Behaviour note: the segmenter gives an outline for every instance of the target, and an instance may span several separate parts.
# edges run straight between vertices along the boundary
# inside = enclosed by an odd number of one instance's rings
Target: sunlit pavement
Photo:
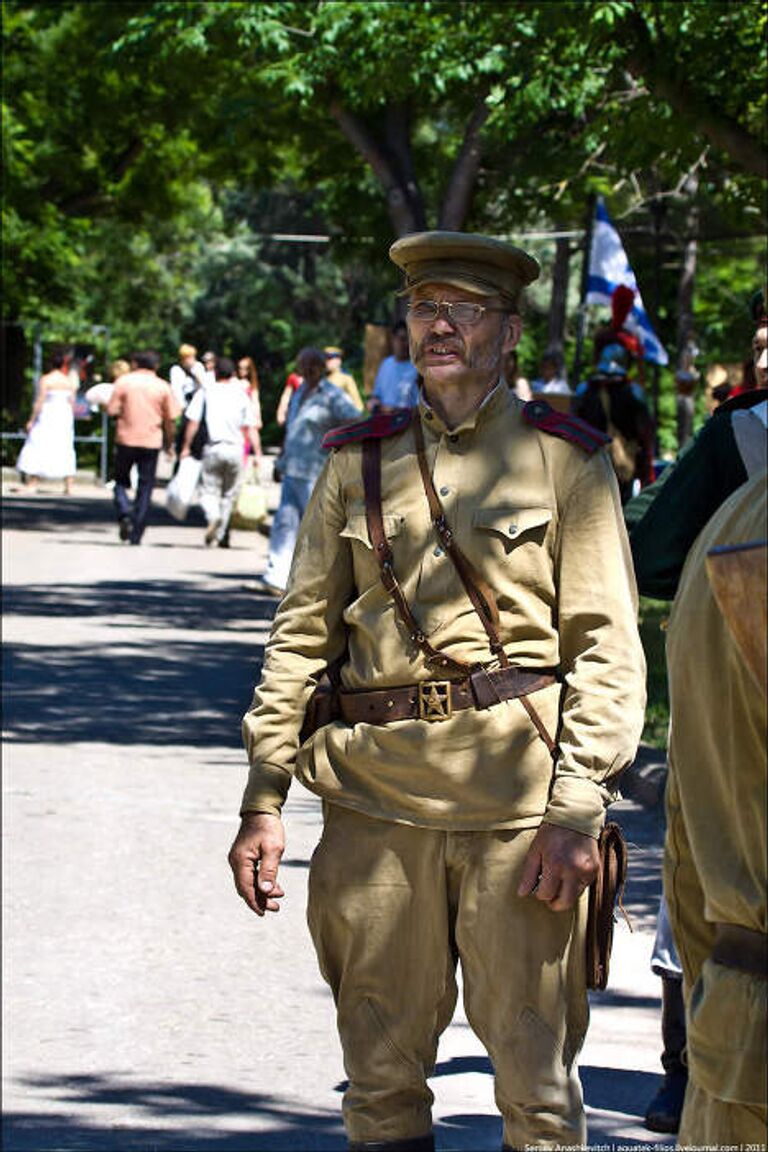
[[[202,520],[178,526],[165,514],[160,491],[142,547],[120,545],[108,491],[79,483],[73,494],[12,492],[5,483],[3,567],[5,585],[4,926],[4,1149],[43,1152],[56,1149],[242,1152],[341,1150],[340,1093],[344,1078],[331,999],[318,974],[304,919],[307,865],[319,832],[319,807],[312,796],[296,786],[286,809],[285,907],[267,922],[256,921],[234,895],[226,858],[245,775],[238,724],[256,678],[274,603],[244,588],[264,563],[267,539],[258,533],[233,532],[231,550],[205,549]],[[615,809],[633,846],[626,904],[636,931],[619,924],[609,990],[593,997],[592,1025],[581,1063],[592,1146],[658,1144],[639,1119],[660,1078],[659,983],[648,968],[660,879],[661,812],[624,799]],[[493,1105],[491,1069],[461,1014],[443,1038],[433,1086],[438,1149],[498,1150],[502,1130]]]

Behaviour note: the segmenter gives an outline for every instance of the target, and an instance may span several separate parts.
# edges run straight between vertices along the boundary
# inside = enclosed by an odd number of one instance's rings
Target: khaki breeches
[[[326,804],[324,833],[310,865],[308,920],[323,975],[333,990],[349,1086],[343,1100],[344,1123],[351,1141],[394,1141],[430,1133],[432,1094],[426,1083],[435,1063],[439,1036],[451,1020],[457,999],[456,962],[461,962],[467,1017],[494,1064],[496,1101],[504,1122],[504,1143],[513,1147],[586,1143],[586,1128],[576,1061],[588,1024],[584,955],[585,897],[576,911],[555,913],[533,897],[517,897],[523,862],[535,831],[446,832],[376,820],[336,805]]]
[[[686,1091],[684,1107],[676,1147],[708,1147],[765,1149],[768,1138],[768,1111],[765,1106],[735,1103],[717,1099],[690,1079]]]

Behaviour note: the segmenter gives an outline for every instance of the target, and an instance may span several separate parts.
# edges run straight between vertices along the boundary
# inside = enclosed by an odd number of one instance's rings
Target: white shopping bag
[[[183,521],[187,514],[189,508],[194,501],[195,494],[198,486],[202,465],[201,461],[191,456],[186,456],[180,461],[178,471],[166,487],[166,506],[168,511],[176,520]]]
[[[266,518],[267,514],[267,505],[266,494],[260,480],[255,461],[250,457],[246,465],[245,474],[230,521],[231,526],[238,529],[251,530],[257,530]]]

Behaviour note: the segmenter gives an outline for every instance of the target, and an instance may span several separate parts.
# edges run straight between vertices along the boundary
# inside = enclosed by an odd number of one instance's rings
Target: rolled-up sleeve
[[[618,775],[633,761],[642,730],[645,704],[645,661],[637,625],[637,594],[629,546],[614,475],[604,451],[585,461],[562,509],[556,552],[556,576],[558,588],[558,625],[562,671],[564,680],[558,755],[545,821],[597,836]]]
[[[353,579],[349,542],[339,535],[345,520],[337,469],[332,455],[318,479],[299,532],[286,593],[278,609],[266,650],[262,677],[243,721],[243,736],[251,766],[240,812],[254,811],[278,814],[286,798],[293,773],[305,709],[319,672],[343,654],[346,646],[346,631],[342,614],[352,592]]]

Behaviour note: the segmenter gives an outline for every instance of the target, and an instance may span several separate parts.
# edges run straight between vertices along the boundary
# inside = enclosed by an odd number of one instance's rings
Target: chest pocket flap
[[[372,550],[372,546],[369,538],[366,515],[349,515],[345,525],[340,532],[341,537],[359,541]],[[404,516],[392,513],[383,515],[384,528],[387,539],[393,539],[400,534],[404,526]]]
[[[533,529],[546,526],[552,518],[552,509],[540,506],[534,507],[481,508],[476,510],[473,516],[473,527],[496,533],[508,541],[513,541]]]

